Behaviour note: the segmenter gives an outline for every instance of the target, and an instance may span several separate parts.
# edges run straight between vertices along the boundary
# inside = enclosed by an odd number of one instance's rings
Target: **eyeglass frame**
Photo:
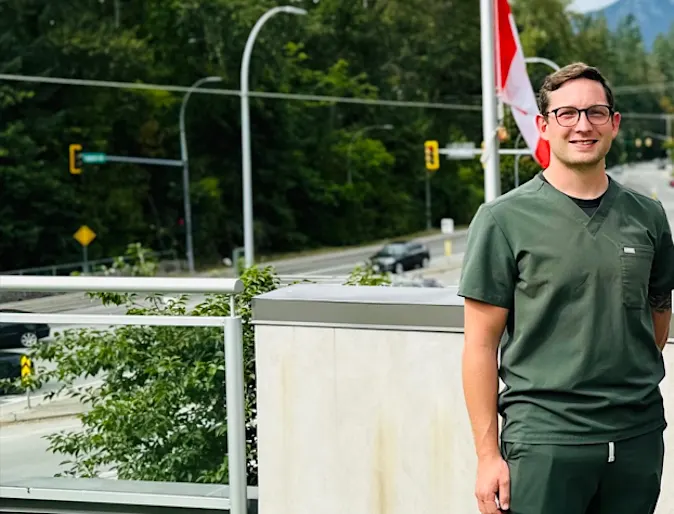
[[[585,113],[586,118],[591,125],[596,126],[604,126],[610,121],[612,116],[616,111],[610,105],[602,104],[596,104],[583,109],[579,109],[573,106],[562,106],[552,110],[547,111],[542,114],[546,117],[548,117],[550,113],[554,114],[555,119],[559,126],[566,128],[573,127],[579,123],[583,113]],[[578,112],[577,119],[572,125],[562,125],[559,121],[557,111],[562,109],[573,109]],[[590,120],[588,111],[597,107],[604,107],[608,109],[609,113],[605,122],[600,124],[595,124]]]

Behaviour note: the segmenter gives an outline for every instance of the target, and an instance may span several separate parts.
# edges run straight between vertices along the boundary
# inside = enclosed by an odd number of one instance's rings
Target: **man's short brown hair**
[[[611,110],[615,110],[615,102],[613,93],[607,81],[598,69],[581,62],[577,62],[568,65],[547,76],[539,91],[538,100],[538,104],[541,114],[545,115],[549,107],[549,93],[558,89],[564,84],[572,80],[583,78],[599,82],[603,86],[607,99],[607,104],[610,106]]]

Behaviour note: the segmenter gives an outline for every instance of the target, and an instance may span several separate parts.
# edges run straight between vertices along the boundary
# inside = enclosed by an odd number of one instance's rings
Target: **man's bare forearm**
[[[649,294],[649,303],[651,308],[654,330],[655,340],[656,344],[661,351],[664,349],[669,335],[672,313],[672,292],[657,294]]]
[[[466,404],[471,423],[478,458],[499,455],[497,402],[498,388],[498,367],[496,351],[488,346],[474,345],[466,345],[463,356],[463,385]]]

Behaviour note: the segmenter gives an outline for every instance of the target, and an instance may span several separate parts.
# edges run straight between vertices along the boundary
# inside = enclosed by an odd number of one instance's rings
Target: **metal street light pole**
[[[499,147],[499,142],[497,138],[498,116],[498,108],[496,90],[494,32],[494,0],[480,0],[481,60],[482,106],[483,132],[483,138],[485,145],[485,150],[483,154],[484,172],[484,184],[485,204],[497,198],[500,194]]]
[[[183,98],[180,111],[180,120],[179,122],[180,128],[181,160],[183,165],[183,195],[185,218],[186,240],[186,253],[188,265],[188,269],[191,274],[195,273],[195,268],[193,242],[192,216],[191,211],[189,170],[188,151],[187,146],[185,124],[185,112],[187,103],[193,91],[200,87],[203,83],[218,82],[222,80],[219,76],[210,76],[197,80],[186,93]]]
[[[299,15],[307,15],[306,10],[290,6],[278,6],[267,11],[260,17],[252,29],[245,46],[242,60],[240,77],[241,113],[242,157],[243,210],[244,254],[246,267],[254,266],[254,239],[251,155],[249,104],[249,69],[251,56],[255,40],[263,25],[272,17],[280,13]]]
[[[366,132],[370,130],[378,129],[387,130],[392,130],[394,127],[390,124],[386,124],[382,125],[376,125],[365,127],[356,132],[352,137],[349,143],[347,154],[347,183],[352,185],[351,162],[351,152],[352,146],[356,139],[358,137],[362,135]]]

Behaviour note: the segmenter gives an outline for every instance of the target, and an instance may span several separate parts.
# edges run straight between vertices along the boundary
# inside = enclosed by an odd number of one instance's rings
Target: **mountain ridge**
[[[674,0],[620,0],[603,8],[586,13],[591,16],[605,16],[610,31],[615,31],[621,21],[630,14],[634,16],[642,36],[646,50],[650,51],[657,36],[661,34],[666,34],[674,23]]]

